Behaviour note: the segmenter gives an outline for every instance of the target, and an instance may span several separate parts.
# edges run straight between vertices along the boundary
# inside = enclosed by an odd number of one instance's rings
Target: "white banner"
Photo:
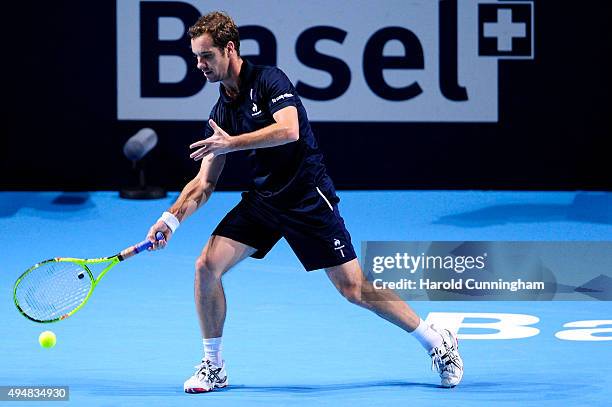
[[[533,3],[527,2],[460,0],[383,1],[327,0],[296,1],[266,0],[246,2],[242,0],[165,2],[130,0],[117,0],[117,115],[119,120],[204,120],[218,97],[218,84],[194,84],[195,58],[191,57],[186,31],[199,15],[214,10],[223,10],[229,13],[240,27],[255,26],[254,36],[241,39],[241,55],[273,59],[296,85],[312,121],[390,122],[496,122],[498,118],[498,58],[533,58]],[[271,32],[272,36],[261,36],[262,32]]]

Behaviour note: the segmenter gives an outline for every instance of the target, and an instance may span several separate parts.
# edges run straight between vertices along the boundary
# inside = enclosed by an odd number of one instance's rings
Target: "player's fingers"
[[[156,241],[155,236],[154,238],[155,232],[152,228],[147,234],[145,239],[152,243],[155,243]]]
[[[151,247],[151,250],[159,250],[165,248],[165,247],[167,244],[166,240],[164,239],[160,240],[156,240]]]
[[[157,249],[157,241],[153,238],[152,240],[148,235],[147,238],[151,244],[151,246],[146,250],[153,251]]]
[[[198,161],[208,156],[208,155],[212,155],[213,157],[216,155],[214,151],[212,150],[206,150],[199,156],[194,160]]]
[[[156,250],[157,241],[154,236],[156,234],[153,232],[149,232],[148,236],[147,234],[147,239],[150,243],[151,241],[151,246],[147,249],[150,250]]]
[[[196,160],[200,159],[207,150],[207,147],[203,147],[191,153],[189,157]]]
[[[206,140],[200,140],[190,145],[189,148],[191,149],[203,146],[205,146]]]
[[[209,119],[209,123],[210,125],[215,131],[220,129],[220,128],[213,119]]]
[[[152,243],[148,250],[155,250],[159,249],[164,248],[168,240],[172,233],[169,227],[162,221],[158,220],[151,228],[147,234],[146,239]],[[157,236],[160,232],[163,236],[163,239],[158,240]]]

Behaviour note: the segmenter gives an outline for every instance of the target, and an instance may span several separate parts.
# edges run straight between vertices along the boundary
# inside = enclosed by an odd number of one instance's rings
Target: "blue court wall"
[[[241,29],[244,56],[257,62],[277,64],[290,75],[305,103],[331,173],[339,189],[611,189],[608,140],[612,131],[609,118],[610,72],[609,9],[603,0],[584,2],[450,0],[361,2],[350,8],[347,1],[284,2],[190,1],[62,1],[46,2],[7,2],[3,5],[5,50],[0,186],[2,190],[115,190],[134,182],[131,165],[121,152],[126,140],[144,126],[156,130],[160,143],[145,160],[149,183],[179,190],[197,171],[197,165],[188,159],[188,145],[200,137],[217,85],[205,85],[189,55],[189,41],[177,27],[211,8],[222,8],[234,15]],[[219,189],[242,189],[249,171],[241,153],[230,155]],[[514,39],[505,42],[495,29],[507,17],[506,32],[516,29]]]

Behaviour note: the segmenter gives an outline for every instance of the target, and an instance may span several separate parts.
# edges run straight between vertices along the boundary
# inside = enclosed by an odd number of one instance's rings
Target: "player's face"
[[[229,64],[230,60],[229,56],[229,52],[227,48],[223,50],[213,45],[212,37],[206,33],[191,40],[191,46],[193,54],[196,56],[197,62],[197,68],[202,71],[204,75],[209,82],[214,82],[223,81],[229,75]]]

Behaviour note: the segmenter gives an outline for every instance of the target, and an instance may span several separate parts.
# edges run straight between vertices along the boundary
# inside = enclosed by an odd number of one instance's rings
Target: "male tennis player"
[[[241,58],[238,27],[226,13],[213,12],[201,17],[189,30],[192,50],[197,60],[197,65],[209,82],[220,82],[220,97],[212,109],[203,139],[192,144],[191,159],[202,161],[198,174],[185,186],[177,200],[150,229],[147,238],[154,243],[155,249],[164,247],[180,224],[210,198],[226,160],[226,153],[248,149],[252,167],[252,188],[242,194],[242,199],[219,223],[195,263],[195,301],[203,339],[204,355],[193,376],[184,383],[184,390],[189,393],[207,392],[228,385],[228,378],[221,352],[222,335],[226,313],[226,304],[222,280],[223,274],[246,257],[263,258],[279,239],[285,238],[307,271],[324,269],[332,283],[348,301],[370,310],[413,335],[431,355],[433,367],[440,373],[442,387],[454,387],[462,380],[463,366],[455,335],[447,330],[438,330],[422,321],[409,306],[391,291],[377,290],[364,278],[338,207],[339,200],[323,162],[323,157],[309,123],[305,109],[291,82],[279,68],[268,66],[256,66]],[[154,236],[157,231],[163,232],[167,239],[158,243]]]

